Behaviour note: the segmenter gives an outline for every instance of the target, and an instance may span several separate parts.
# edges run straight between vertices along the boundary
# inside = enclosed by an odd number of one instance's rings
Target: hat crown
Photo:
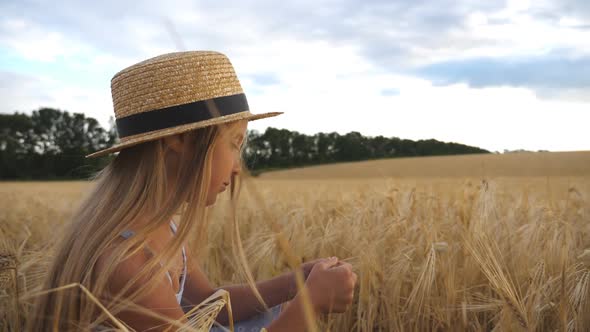
[[[279,115],[283,112],[268,112],[260,114],[250,113],[246,97],[230,61],[224,54],[214,51],[186,51],[163,54],[137,63],[118,72],[111,80],[111,87],[118,135],[121,140],[118,144],[90,154],[85,158],[93,158],[121,150],[145,142],[209,126],[241,120],[251,121]]]
[[[126,68],[115,74],[111,81],[111,89],[115,114],[117,119],[136,114],[164,108],[218,97],[241,94],[243,90],[232,65],[228,57],[217,51],[187,51],[163,54],[140,62]]]

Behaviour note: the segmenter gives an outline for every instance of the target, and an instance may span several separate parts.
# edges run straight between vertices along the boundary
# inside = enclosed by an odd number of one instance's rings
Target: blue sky
[[[107,128],[109,116],[114,116],[109,81],[116,72],[134,63],[163,53],[193,49],[216,50],[228,55],[247,95],[252,112],[284,111],[283,116],[250,122],[249,129],[264,130],[268,125],[306,133],[358,131],[367,136],[381,135],[415,139],[435,139],[472,145],[495,151],[522,149],[559,151],[590,150],[590,34],[590,2],[579,0],[499,1],[449,0],[427,1],[303,1],[278,3],[274,1],[145,1],[141,2],[105,0],[97,2],[53,1],[0,1],[0,112],[28,112],[43,106],[55,107],[95,117]]]

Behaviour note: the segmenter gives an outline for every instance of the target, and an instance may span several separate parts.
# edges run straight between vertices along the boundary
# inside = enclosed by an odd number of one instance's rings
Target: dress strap
[[[127,239],[134,235],[135,233],[133,231],[129,230],[126,230],[119,234],[119,235],[126,239]]]
[[[173,233],[176,233],[177,229],[176,225],[173,221],[172,219],[170,222],[170,226],[172,230]]]
[[[183,261],[183,271],[181,275],[180,289],[178,293],[177,294],[177,300],[180,305],[181,301],[187,276],[187,261],[185,248],[183,245],[182,249]],[[172,230],[176,235],[177,229],[177,228],[173,221],[171,219],[170,224]]]

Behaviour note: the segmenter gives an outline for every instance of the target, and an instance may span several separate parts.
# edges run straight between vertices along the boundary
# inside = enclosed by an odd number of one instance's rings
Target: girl
[[[301,295],[297,291],[293,271],[256,284],[256,290],[246,284],[213,287],[202,270],[195,254],[205,249],[208,220],[207,207],[215,203],[217,196],[229,186],[232,199],[236,199],[242,167],[241,159],[248,121],[282,114],[278,112],[250,114],[244,93],[228,58],[221,53],[209,51],[192,51],[166,54],[140,62],[117,73],[110,82],[120,144],[87,156],[92,157],[120,151],[113,161],[95,176],[96,184],[77,209],[57,248],[44,285],[45,290],[78,282],[93,294],[116,318],[135,330],[164,330],[176,327],[171,321],[186,322],[185,313],[219,289],[225,289],[230,295],[231,307],[237,330],[265,328],[269,331],[301,331],[305,328]],[[28,322],[27,331],[96,329],[112,325],[112,321],[81,288],[71,288],[37,297],[35,313]],[[311,303],[316,313],[344,312],[351,303],[357,277],[350,264],[332,258],[316,260],[302,264]],[[224,308],[215,319],[220,325],[228,325],[228,313]],[[259,315],[265,308],[258,297],[271,307],[271,312]],[[175,214],[180,216],[178,223],[171,219]]]

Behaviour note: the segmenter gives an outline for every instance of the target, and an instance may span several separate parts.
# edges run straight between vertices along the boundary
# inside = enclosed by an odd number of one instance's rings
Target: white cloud
[[[276,86],[268,89],[265,94],[251,99],[250,104],[254,113],[281,110],[286,113],[278,117],[252,122],[250,128],[262,131],[267,126],[286,128],[308,134],[336,131],[342,134],[352,131],[358,131],[365,135],[421,139],[434,138],[443,141],[462,143],[496,151],[521,149],[536,150],[587,150],[590,137],[585,124],[590,122],[590,115],[585,104],[580,102],[546,101],[538,99],[533,91],[525,88],[502,87],[474,89],[461,84],[443,87],[432,86],[428,81],[402,76],[361,74],[333,82],[325,89],[321,90],[305,85],[306,81],[300,77],[291,81],[289,91]],[[380,96],[379,91],[386,87],[396,87],[400,92],[398,96]]]
[[[29,113],[42,107],[50,107],[65,110],[71,113],[83,113],[88,117],[92,117],[98,120],[106,130],[108,127],[108,119],[110,115],[114,116],[111,98],[110,91],[84,88],[74,85],[65,85],[49,77],[39,76],[33,77],[11,73],[0,72],[0,78],[4,81],[12,83],[0,86],[0,99],[4,101],[0,105],[0,112],[5,113],[11,113],[15,111]]]
[[[61,33],[53,31],[45,31],[42,28],[22,19],[10,19],[0,22],[4,33],[0,35],[0,44],[18,53],[25,59],[43,62],[54,62],[58,56],[69,55],[82,51],[77,47],[73,47],[69,44]]]
[[[590,55],[590,43],[586,42],[590,39],[590,29],[580,29],[564,17],[569,24],[555,24],[551,21],[538,20],[532,13],[523,10],[528,8],[525,1],[523,4],[494,12],[473,11],[465,16],[463,28],[452,29],[442,40],[440,47],[434,48],[427,46],[416,50],[419,57],[412,64],[417,65],[422,65],[430,63],[478,57],[504,57],[508,56],[517,57],[541,55],[549,53],[553,50],[565,49],[576,55]]]

